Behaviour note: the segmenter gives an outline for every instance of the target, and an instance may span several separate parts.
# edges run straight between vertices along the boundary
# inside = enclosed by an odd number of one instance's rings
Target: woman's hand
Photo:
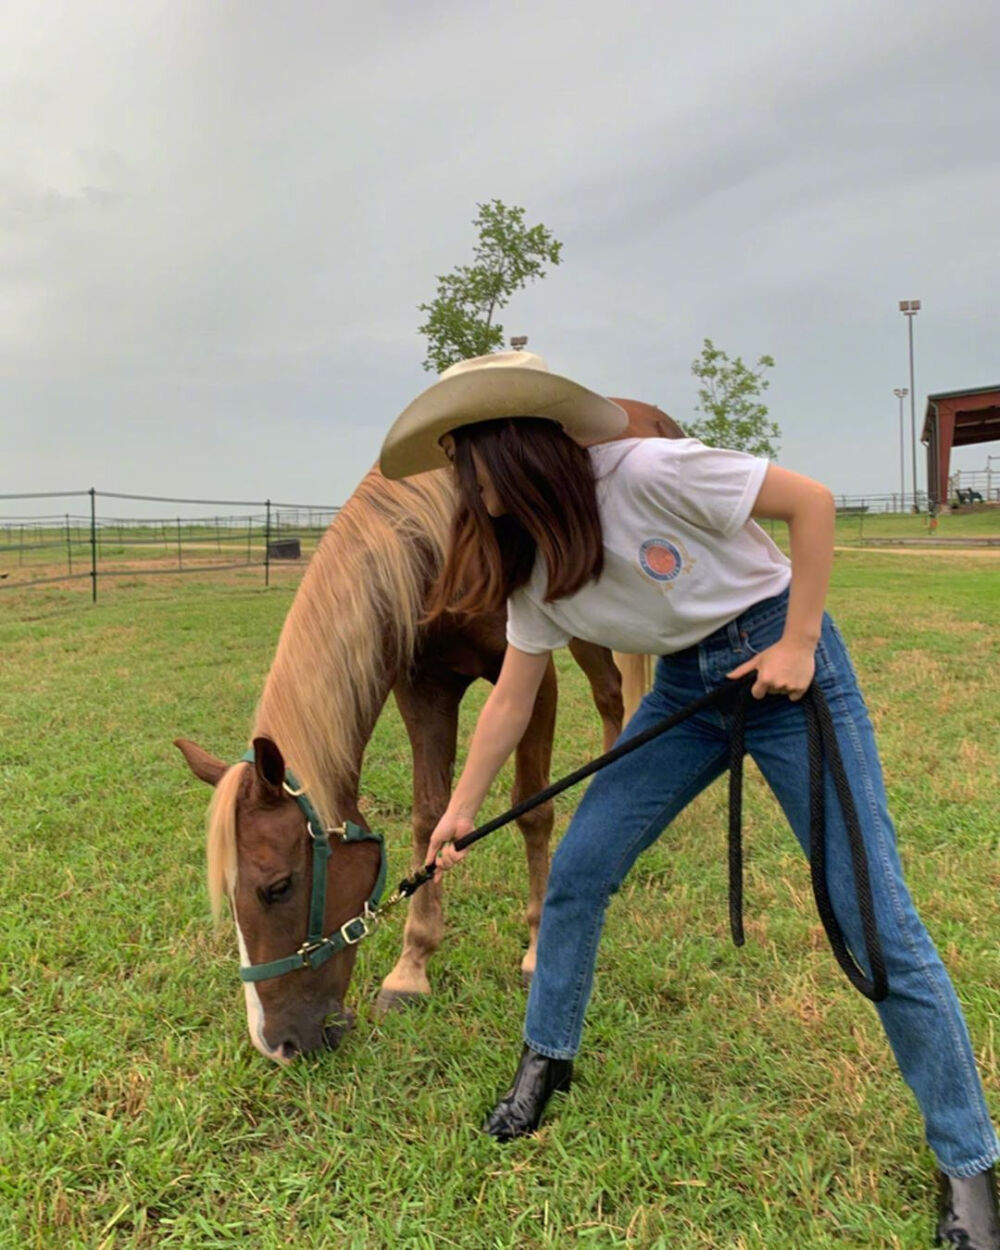
[[[815,670],[814,645],[798,643],[784,638],[727,674],[728,679],[737,679],[756,669],[757,677],[750,691],[755,699],[762,699],[768,694],[786,694],[791,701],[799,701],[811,683]]]
[[[445,872],[466,856],[468,850],[458,851],[451,845],[455,839],[460,838],[474,829],[474,821],[465,815],[446,812],[442,817],[431,836],[424,868],[435,868]]]

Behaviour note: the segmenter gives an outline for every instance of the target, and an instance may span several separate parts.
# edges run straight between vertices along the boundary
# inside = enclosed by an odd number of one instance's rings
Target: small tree
[[[474,222],[479,236],[472,264],[457,267],[452,273],[439,277],[435,300],[417,306],[428,317],[419,330],[429,341],[423,368],[440,372],[458,360],[492,352],[503,344],[504,328],[493,320],[496,313],[507,305],[511,296],[531,281],[545,276],[544,264],[558,265],[562,246],[542,224],[526,227],[523,208],[506,206],[498,199],[477,206],[479,213]]]
[[[774,358],[762,355],[753,368],[747,366],[738,355],[733,361],[709,339],[705,339],[700,357],[691,364],[692,372],[700,381],[696,410],[705,413],[705,419],[685,424],[686,432],[711,446],[740,450],[759,456],[776,458],[781,429],[768,417],[768,409],[759,397],[770,387],[764,371],[775,366]]]

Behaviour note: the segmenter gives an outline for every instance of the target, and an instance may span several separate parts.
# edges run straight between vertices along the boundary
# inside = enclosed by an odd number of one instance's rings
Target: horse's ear
[[[285,777],[285,763],[281,751],[272,739],[261,736],[253,739],[254,764],[256,783],[266,796],[274,800],[282,798],[282,787]]]
[[[174,744],[182,753],[190,769],[196,777],[210,785],[215,786],[228,768],[227,764],[216,758],[192,741],[179,738],[174,740]]]

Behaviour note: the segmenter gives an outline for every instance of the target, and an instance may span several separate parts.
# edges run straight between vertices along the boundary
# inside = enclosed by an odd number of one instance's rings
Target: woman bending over
[[[710,448],[693,439],[613,439],[626,425],[625,413],[609,400],[549,371],[539,356],[517,351],[460,362],[409,406],[387,434],[380,458],[383,472],[394,479],[452,463],[459,491],[450,552],[432,596],[431,612],[477,613],[507,607],[508,647],[500,676],[479,717],[461,776],[431,840],[429,860],[445,871],[462,857],[450,843],[473,829],[479,808],[496,775],[524,733],[551,651],[577,636],[619,651],[659,655],[654,687],[622,734],[634,736],[730,679],[756,672],[744,740],[804,849],[809,847],[809,796],[805,714],[799,701],[814,680],[829,704],[862,829],[890,992],[876,1007],[903,1076],[916,1097],[941,1174],[937,1240],[981,1250],[1000,1250],[994,1163],[1000,1155],[959,1003],[932,941],[914,909],[903,880],[873,732],[843,639],[824,609],[833,556],[834,506],[830,492],[816,482],[743,453]],[[503,1142],[535,1131],[551,1093],[567,1089],[581,1036],[606,909],[637,857],[727,765],[729,712],[705,712],[596,774],[553,858],[524,1028],[524,1049],[512,1084],[486,1122],[485,1131]],[[836,917],[854,954],[865,950],[844,819],[830,784],[826,785],[827,879]],[[791,559],[787,559],[755,521],[766,517],[788,522]]]

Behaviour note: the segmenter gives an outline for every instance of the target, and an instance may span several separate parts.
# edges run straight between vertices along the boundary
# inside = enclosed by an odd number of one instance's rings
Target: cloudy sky
[[[433,297],[436,276],[471,258],[477,202],[495,198],[521,206],[564,242],[563,263],[506,309],[506,333],[524,333],[554,368],[600,391],[657,402],[684,423],[697,401],[690,365],[706,336],[733,355],[776,357],[768,403],[782,431],[780,461],[849,494],[899,488],[898,411],[892,388],[909,384],[906,327],[898,299],[923,300],[915,328],[918,429],[926,393],[1000,382],[1000,92],[996,83],[1000,20],[995,0],[779,0],[459,2],[387,0],[170,0],[5,0],[0,26],[0,492],[74,489],[340,503],[376,456],[384,429],[428,381],[416,305]],[[980,468],[994,445],[956,452],[958,467]]]

